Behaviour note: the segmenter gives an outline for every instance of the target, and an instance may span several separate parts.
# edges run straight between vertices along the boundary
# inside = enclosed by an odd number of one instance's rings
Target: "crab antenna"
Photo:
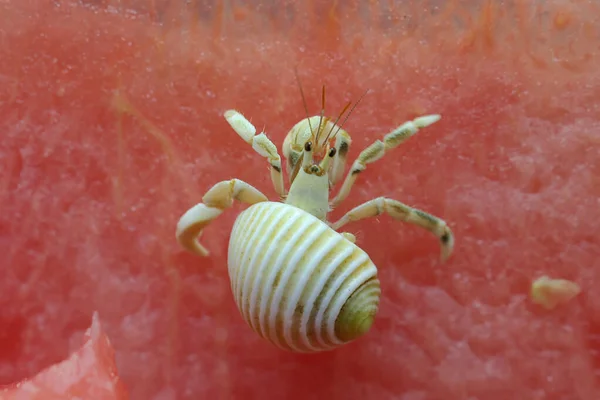
[[[335,121],[327,135],[326,138],[324,142],[327,142],[329,138],[331,133],[344,113],[345,113],[348,108],[352,103],[350,100],[342,110]]]
[[[325,107],[325,85],[323,85],[322,90],[322,106],[320,115],[319,124],[317,130],[317,134],[315,140],[315,146],[318,146],[319,141],[318,140],[321,130],[322,119],[323,119]]]
[[[311,136],[315,135],[314,134],[310,121],[310,119],[307,105],[306,101],[297,69],[298,68],[294,67],[295,76],[297,81],[301,96],[304,108],[305,108],[306,115],[307,121],[308,119],[309,128],[311,132]]]
[[[368,90],[368,88],[361,96],[357,102],[354,105],[346,116],[346,117],[342,123],[338,127],[338,129],[333,136],[332,139],[336,137],[337,134],[342,127],[348,119],[349,117],[365,95],[367,94]]]

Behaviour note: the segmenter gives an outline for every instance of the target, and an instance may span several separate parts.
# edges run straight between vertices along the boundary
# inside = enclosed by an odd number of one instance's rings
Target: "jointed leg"
[[[268,201],[267,197],[262,193],[252,186],[238,179],[234,179],[226,181],[222,181],[214,185],[203,197],[203,203],[199,203],[187,211],[180,219],[177,224],[176,237],[181,246],[191,252],[201,256],[209,256],[208,250],[199,243],[198,239],[204,228],[223,212],[226,209],[232,206],[234,200],[240,201],[251,205],[259,202]]]
[[[451,254],[454,246],[454,238],[450,229],[444,221],[423,211],[408,206],[396,200],[380,197],[364,203],[351,210],[347,213],[335,223],[330,224],[333,229],[337,230],[346,224],[352,222],[386,213],[395,219],[414,224],[430,231],[440,240],[441,246],[441,259],[443,263]]]
[[[336,147],[336,155],[333,164],[331,173],[330,182],[331,186],[335,185],[339,182],[342,177],[345,167],[347,159],[347,155],[351,141],[350,135],[345,131],[340,129],[339,133],[336,136],[335,149]]]
[[[378,140],[362,151],[354,162],[351,169],[348,173],[342,186],[336,197],[332,200],[330,204],[332,208],[337,207],[348,195],[352,187],[356,180],[358,174],[366,169],[366,165],[378,160],[384,156],[386,152],[396,147],[418,132],[419,129],[426,127],[438,121],[441,117],[438,115],[428,115],[417,118],[411,121],[406,122],[391,132],[385,135],[383,141]]]
[[[303,161],[303,150],[298,151],[291,148],[289,152],[289,157],[287,160],[287,166],[288,176],[290,184],[292,184],[294,180]]]
[[[281,197],[285,197],[285,190],[282,172],[281,158],[274,143],[266,136],[264,132],[256,136],[256,129],[253,124],[249,121],[240,113],[234,110],[229,110],[224,113],[224,116],[230,125],[238,134],[243,139],[260,155],[268,159],[271,166],[271,177],[276,193]]]

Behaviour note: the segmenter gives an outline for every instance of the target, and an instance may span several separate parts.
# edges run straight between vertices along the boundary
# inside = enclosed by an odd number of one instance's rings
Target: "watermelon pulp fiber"
[[[94,313],[91,325],[84,335],[79,348],[72,352],[67,359],[52,365],[30,378],[0,389],[0,400],[54,400],[77,399],[110,400],[129,400],[129,395],[127,389],[119,376],[115,362],[114,351],[108,338],[102,328],[98,314]]]
[[[597,53],[598,6],[587,2],[432,2],[405,1],[391,10],[387,3],[349,1],[335,6],[314,1],[281,6],[210,2],[52,2],[15,0],[1,3],[0,107],[2,179],[0,234],[3,276],[0,293],[0,383],[10,384],[32,376],[78,350],[95,310],[114,349],[118,373],[134,399],[260,398],[493,399],[598,399],[600,298],[594,289],[600,282],[598,231],[600,92]],[[336,115],[345,104],[369,90],[344,127],[352,134],[349,165],[363,148],[408,118],[439,112],[443,118],[364,171],[349,197],[330,217],[336,219],[353,206],[383,194],[445,218],[457,237],[454,255],[445,265],[438,264],[438,243],[429,233],[383,216],[346,226],[378,266],[383,292],[379,316],[369,335],[335,352],[309,356],[283,353],[257,337],[243,322],[231,297],[226,265],[228,233],[241,206],[236,205],[206,229],[201,241],[213,253],[205,260],[183,252],[174,240],[175,221],[216,182],[234,177],[247,181],[275,200],[266,162],[235,134],[221,116],[226,109],[237,108],[280,147],[287,130],[305,114],[293,73],[297,66],[312,115],[319,112],[321,85],[326,85],[328,114]],[[548,312],[529,303],[527,296],[531,280],[544,274],[571,279],[582,285],[582,294],[567,306]]]

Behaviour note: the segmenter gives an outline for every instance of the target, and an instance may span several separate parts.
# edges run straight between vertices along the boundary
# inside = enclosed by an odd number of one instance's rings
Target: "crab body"
[[[381,290],[376,267],[367,253],[356,244],[354,235],[338,230],[348,223],[382,214],[426,229],[435,235],[441,243],[441,257],[444,261],[452,252],[454,240],[451,231],[443,220],[393,199],[379,197],[356,206],[334,223],[327,220],[328,213],[348,196],[359,174],[365,170],[367,164],[377,160],[421,129],[439,120],[439,115],[429,115],[404,123],[363,150],[353,163],[336,197],[330,200],[330,190],[341,180],[351,139],[347,132],[328,118],[321,116],[303,118],[289,131],[283,143],[283,150],[290,184],[289,193],[285,191],[281,160],[276,147],[264,133],[256,134],[256,129],[241,113],[230,109],[224,113],[227,122],[255,151],[268,160],[274,189],[279,196],[279,201],[271,201],[261,192],[248,183],[235,178],[217,183],[204,195],[202,201],[184,213],[177,224],[176,238],[185,249],[200,256],[208,256],[209,252],[197,241],[203,230],[236,200],[249,205],[237,218],[230,233],[227,263],[232,292],[239,311],[246,323],[259,335],[282,349],[298,352],[316,352],[333,349],[355,340],[369,331],[378,312]],[[314,157],[322,157],[319,163]]]

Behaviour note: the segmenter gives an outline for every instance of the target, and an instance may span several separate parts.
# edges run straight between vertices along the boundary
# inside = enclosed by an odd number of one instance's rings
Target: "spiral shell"
[[[364,251],[314,216],[296,207],[283,203],[266,201],[255,204],[243,211],[238,217],[231,232],[228,255],[228,267],[232,291],[239,311],[250,327],[261,336],[280,348],[297,352],[315,352],[333,349],[360,337],[370,329],[378,310],[381,290],[376,267]]]

